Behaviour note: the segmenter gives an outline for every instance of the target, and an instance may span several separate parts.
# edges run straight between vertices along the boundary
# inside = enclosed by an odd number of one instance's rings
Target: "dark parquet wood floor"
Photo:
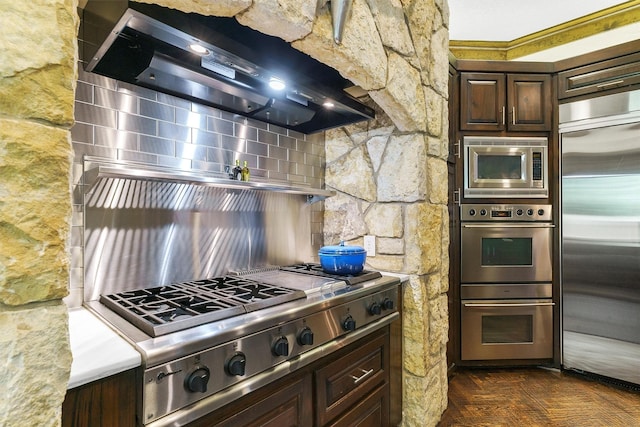
[[[522,369],[477,369],[457,370],[450,379],[449,388],[449,405],[437,427],[455,426],[528,427],[538,426],[579,427],[605,426],[610,427],[640,427],[640,392],[606,384],[567,372],[537,368],[526,368]]]

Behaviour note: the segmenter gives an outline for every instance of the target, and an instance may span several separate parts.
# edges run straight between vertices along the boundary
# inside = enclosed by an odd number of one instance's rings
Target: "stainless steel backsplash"
[[[96,300],[100,295],[222,275],[232,270],[243,270],[310,261],[313,257],[310,238],[310,206],[305,195],[260,190],[211,187],[188,183],[153,181],[142,179],[100,178],[85,196],[85,277],[84,300]]]
[[[243,118],[218,110],[90,73],[84,72],[82,60],[78,63],[78,83],[76,91],[75,114],[76,122],[71,132],[74,155],[73,175],[73,206],[72,229],[70,242],[71,262],[70,295],[64,301],[71,307],[79,306],[83,302],[84,291],[85,265],[95,262],[84,253],[85,234],[83,198],[85,190],[83,163],[84,156],[96,156],[107,159],[142,163],[224,175],[225,166],[233,164],[236,158],[248,161],[253,178],[320,188],[324,187],[324,133],[305,135],[260,122]],[[322,245],[322,217],[323,203],[316,203],[308,207],[311,211],[311,244],[315,251]]]

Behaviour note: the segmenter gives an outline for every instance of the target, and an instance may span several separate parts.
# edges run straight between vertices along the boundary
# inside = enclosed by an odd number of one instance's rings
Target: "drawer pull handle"
[[[351,375],[349,376],[354,380],[354,384],[357,384],[363,380],[374,372],[374,369],[366,370],[360,368],[360,370],[364,373],[359,377],[358,377]]]
[[[596,87],[599,89],[605,89],[605,88],[613,86],[620,85],[624,83],[624,80],[616,80],[618,81],[614,81],[597,85]]]

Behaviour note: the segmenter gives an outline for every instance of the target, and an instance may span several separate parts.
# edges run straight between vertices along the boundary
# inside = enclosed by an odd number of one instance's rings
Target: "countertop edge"
[[[70,344],[73,360],[67,390],[140,366],[142,361],[140,353],[129,343],[88,310],[82,307],[69,309],[69,334]]]

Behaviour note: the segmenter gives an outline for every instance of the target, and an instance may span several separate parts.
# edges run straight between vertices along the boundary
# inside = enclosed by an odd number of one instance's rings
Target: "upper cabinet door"
[[[505,129],[506,120],[505,111],[505,102],[506,98],[505,83],[506,82],[505,75],[501,73],[461,73],[461,78],[460,93],[461,97],[460,108],[460,126],[462,130],[485,130],[492,131]]]
[[[551,127],[552,108],[551,91],[551,76],[538,74],[469,73],[461,73],[460,96],[460,130],[493,131],[549,131]]]
[[[547,131],[551,129],[551,114],[552,110],[551,89],[551,75],[527,74],[507,74],[507,99],[509,123],[508,124],[508,129],[514,131]]]

